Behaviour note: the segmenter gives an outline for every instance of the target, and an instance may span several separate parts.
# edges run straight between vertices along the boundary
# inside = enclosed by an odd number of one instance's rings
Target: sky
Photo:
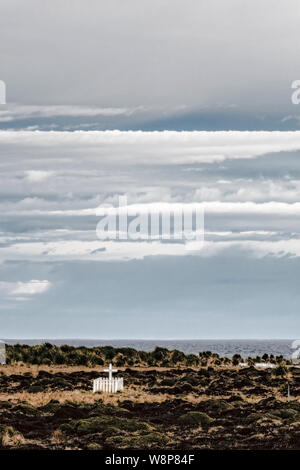
[[[298,1],[178,0],[133,0],[41,2],[34,0],[2,0],[0,7],[0,79],[6,83],[7,103],[0,106],[0,335],[4,338],[134,338],[157,339],[236,338],[295,338],[300,327],[299,303],[300,245],[300,106],[292,103],[292,83],[300,78],[298,37],[300,6]],[[117,207],[119,197],[125,195],[131,209],[150,210],[171,209],[182,203],[186,208],[201,207],[205,217],[203,246],[171,240],[99,240],[96,233],[100,208]]]

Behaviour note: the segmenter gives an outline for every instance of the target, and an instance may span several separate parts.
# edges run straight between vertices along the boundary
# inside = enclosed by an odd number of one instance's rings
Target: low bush
[[[192,411],[180,416],[178,419],[178,424],[188,426],[196,426],[194,425],[208,426],[213,420],[210,416],[205,413],[201,412],[193,411]]]

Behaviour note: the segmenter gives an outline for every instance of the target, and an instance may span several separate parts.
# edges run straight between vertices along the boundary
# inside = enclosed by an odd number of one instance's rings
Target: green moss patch
[[[178,424],[188,426],[188,425],[192,426],[199,425],[204,426],[208,426],[213,420],[210,416],[205,413],[194,411],[192,411],[180,416],[178,419]]]
[[[67,423],[60,426],[60,429],[64,432],[75,432],[80,435],[87,434],[101,433],[108,432],[112,428],[123,431],[132,432],[141,431],[148,432],[152,431],[154,427],[146,422],[133,420],[133,419],[120,418],[115,416],[102,416],[100,417],[94,417],[86,419],[78,420]]]

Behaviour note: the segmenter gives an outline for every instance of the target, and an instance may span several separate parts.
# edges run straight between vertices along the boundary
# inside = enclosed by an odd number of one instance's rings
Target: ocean
[[[249,340],[245,339],[241,340],[236,339],[230,340],[207,340],[203,339],[187,340],[168,340],[116,339],[107,340],[99,339],[2,339],[8,344],[23,344],[34,345],[48,342],[57,345],[67,344],[74,346],[80,346],[91,347],[98,346],[129,347],[139,350],[148,351],[152,351],[157,346],[166,348],[170,350],[177,349],[187,354],[192,353],[197,354],[201,351],[209,351],[217,353],[221,356],[231,357],[235,354],[240,354],[243,358],[261,356],[265,353],[272,354],[275,356],[282,355],[286,358],[290,358],[293,351],[291,347],[293,340],[289,339],[275,340]]]

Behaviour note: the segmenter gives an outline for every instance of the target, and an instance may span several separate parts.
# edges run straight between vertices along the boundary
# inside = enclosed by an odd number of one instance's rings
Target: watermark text
[[[101,217],[96,228],[97,237],[101,240],[142,240],[146,241],[163,240],[204,241],[204,211],[201,204],[161,203],[139,204],[127,205],[127,196],[119,196],[119,207],[105,207],[99,206],[96,211],[97,215]]]

